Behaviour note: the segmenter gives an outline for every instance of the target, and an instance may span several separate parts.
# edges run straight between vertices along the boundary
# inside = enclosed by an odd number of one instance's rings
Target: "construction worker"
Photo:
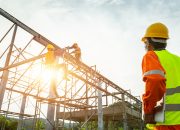
[[[66,49],[75,49],[71,52],[69,53],[72,54],[73,54],[77,61],[80,61],[81,59],[81,50],[77,43],[74,43],[71,47],[67,46],[69,47],[66,47]]]
[[[55,50],[55,49],[53,45],[49,44],[47,46],[48,53],[47,51],[45,58],[46,56],[45,60],[46,58],[46,65],[56,68],[63,68],[64,72],[64,77],[62,77],[66,80],[70,80],[67,78],[67,65],[63,63],[62,64],[58,64],[57,58],[58,56],[62,56],[64,52],[64,50],[59,50],[61,49]]]
[[[67,81],[69,81],[68,77],[67,79],[68,68],[67,70],[67,65],[63,63],[62,64],[58,64],[57,58],[58,56],[62,56],[64,52],[64,50],[58,49],[60,50],[55,50],[54,46],[50,44],[48,44],[47,47],[48,52],[47,52],[45,56],[45,61],[46,59],[45,64],[48,65],[46,66],[52,70],[50,71],[56,71],[56,69],[63,68],[64,74],[63,79]],[[54,92],[53,96],[55,97],[59,97],[59,96],[58,94],[55,86],[51,86],[53,87],[51,88],[53,91]],[[57,78],[54,74],[53,76],[55,78]],[[52,79],[54,80],[56,79]]]
[[[153,126],[154,123],[154,130],[180,130],[180,66],[180,57],[173,54],[166,50],[167,41],[169,38],[168,29],[164,24],[160,23],[154,23],[148,27],[144,36],[142,39],[145,45],[145,48],[147,51],[143,58],[142,63],[143,80],[145,83],[145,92],[142,96],[143,100],[144,120],[146,125],[147,124]],[[163,113],[161,118],[157,113]],[[161,119],[157,121],[155,120],[157,116]],[[157,106],[156,106],[159,101],[163,101]]]
[[[55,49],[53,45],[49,44],[48,43],[47,48],[48,51],[45,56],[46,61],[45,59],[46,63],[45,61],[46,65],[51,65],[55,64],[56,59],[54,51]]]

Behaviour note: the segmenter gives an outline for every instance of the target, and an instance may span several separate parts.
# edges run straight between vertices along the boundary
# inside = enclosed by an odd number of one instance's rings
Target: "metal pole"
[[[6,85],[8,80],[9,70],[4,70],[2,75],[2,79],[0,85],[0,109],[1,111],[4,96]],[[15,26],[11,42],[9,49],[9,51],[6,58],[5,67],[9,65],[12,51],[14,43],[17,30],[17,25],[15,25]]]
[[[88,109],[85,109],[85,122],[87,122],[85,125],[85,130],[88,130]],[[88,84],[86,82],[86,102],[87,106],[89,102],[88,99]],[[86,72],[86,80],[88,80],[88,74]]]
[[[103,115],[102,102],[102,95],[101,91],[98,90],[98,130],[103,130]],[[100,81],[99,80],[99,85],[97,85],[101,87],[101,85],[102,85]]]
[[[57,104],[56,107],[56,123],[55,127],[56,125],[56,130],[60,129],[58,128],[59,126],[59,120],[58,115],[60,111],[60,104]]]
[[[21,106],[19,118],[19,121],[17,130],[21,130],[22,125],[23,121],[23,116],[25,108],[26,100],[27,96],[25,95],[23,95]]]
[[[0,68],[0,71],[4,71],[8,69],[16,67],[27,63],[30,62],[37,60],[41,58],[45,57],[45,54],[41,54],[43,55],[36,56],[32,58],[25,60],[21,61],[17,63],[12,64],[8,66],[3,67],[5,68]]]
[[[124,94],[122,94],[122,99],[123,113],[123,130],[127,130],[128,129],[127,124],[127,119],[126,110],[126,106],[125,101]]]
[[[65,130],[65,115],[66,109],[65,111],[66,107],[66,102],[64,104],[64,108],[63,112],[64,110],[63,115],[63,126],[62,124],[63,128],[62,130]],[[65,95],[64,96],[66,101],[67,96],[67,79],[65,82]]]
[[[52,105],[50,101],[48,102],[49,104],[48,103],[47,117],[46,126],[46,130],[53,130],[54,128],[54,123],[55,125],[54,120],[55,110],[55,106],[53,103]],[[54,89],[52,88],[56,88],[55,75],[51,74],[53,75],[51,78],[51,82],[50,80],[51,83],[50,84],[49,97],[51,99],[55,97]],[[54,72],[55,70],[54,71],[53,67],[51,71]]]

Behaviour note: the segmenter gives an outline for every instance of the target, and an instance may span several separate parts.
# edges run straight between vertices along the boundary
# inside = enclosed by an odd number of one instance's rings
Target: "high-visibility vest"
[[[165,101],[164,99],[165,105],[165,121],[162,123],[157,123],[157,125],[175,125],[180,124],[180,57],[173,54],[172,54],[166,50],[162,50],[160,51],[155,51],[163,68],[164,68],[166,72],[167,73],[163,75],[166,77],[166,86]],[[164,73],[159,71],[161,75],[162,74]]]
[[[56,62],[54,51],[48,51],[45,56],[45,61],[47,65],[50,64],[55,64],[55,60]]]

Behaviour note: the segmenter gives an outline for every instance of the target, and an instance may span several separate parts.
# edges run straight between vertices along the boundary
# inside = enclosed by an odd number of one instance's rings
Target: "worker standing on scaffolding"
[[[48,52],[46,53],[45,58],[45,63],[48,68],[52,71],[56,71],[56,69],[58,69],[62,68],[64,72],[63,79],[69,81],[69,79],[67,78],[67,74],[68,68],[67,70],[67,65],[63,63],[62,64],[58,64],[58,60],[57,58],[58,56],[62,56],[64,52],[65,51],[59,50],[55,50],[54,46],[50,44],[48,44],[47,47]],[[57,98],[58,96],[58,92],[57,94],[56,88],[52,88],[54,93],[56,96]],[[54,74],[53,76],[55,78],[56,78]]]

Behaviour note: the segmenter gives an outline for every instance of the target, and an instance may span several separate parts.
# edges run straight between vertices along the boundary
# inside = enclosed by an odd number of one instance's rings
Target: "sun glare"
[[[52,78],[53,74],[52,70],[48,69],[44,69],[44,70],[41,74],[41,81],[45,83],[48,83]]]
[[[56,81],[57,82],[59,82],[57,81],[62,80],[64,73],[63,69],[56,69],[52,70],[54,69],[45,68],[42,72],[41,75],[41,81],[44,83],[49,83],[54,77]]]

